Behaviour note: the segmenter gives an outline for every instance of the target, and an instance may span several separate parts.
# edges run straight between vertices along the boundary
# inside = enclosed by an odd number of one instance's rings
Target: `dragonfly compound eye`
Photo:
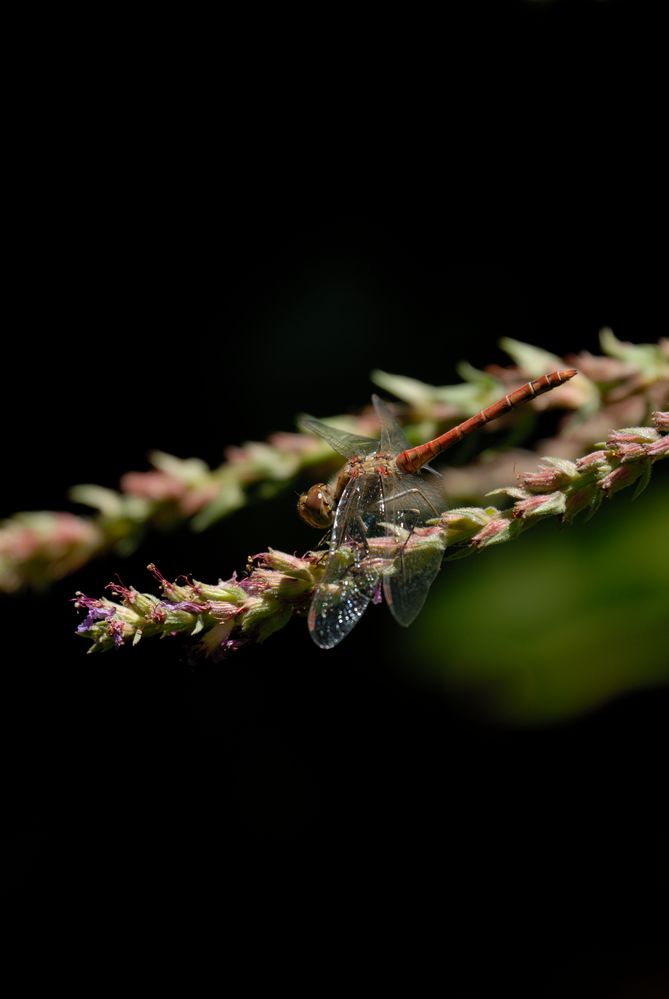
[[[300,496],[297,506],[298,513],[303,520],[312,527],[320,529],[328,528],[332,525],[334,514],[334,505],[331,490],[327,485],[320,483],[313,486],[305,493]]]

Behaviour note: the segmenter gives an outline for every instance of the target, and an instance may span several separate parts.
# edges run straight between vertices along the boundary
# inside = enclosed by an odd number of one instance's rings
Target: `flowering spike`
[[[92,485],[74,487],[70,498],[90,508],[89,516],[52,512],[18,513],[0,525],[0,591],[12,592],[27,588],[42,589],[104,553],[131,554],[147,530],[186,523],[198,532],[247,504],[250,496],[265,499],[315,465],[325,473],[336,471],[336,461],[325,442],[303,434],[282,432],[272,434],[266,442],[251,442],[225,450],[226,461],[214,470],[198,459],[183,459],[157,452],[150,454],[151,469],[124,474],[119,491]],[[435,437],[488,406],[503,393],[553,367],[567,371],[577,366],[582,374],[557,392],[540,397],[537,406],[547,400],[575,417],[561,425],[559,436],[541,447],[562,459],[574,460],[615,426],[642,423],[649,405],[654,408],[653,425],[658,434],[669,430],[669,342],[665,339],[656,344],[623,344],[608,331],[601,337],[606,358],[583,353],[564,360],[511,340],[503,343],[517,364],[509,366],[489,366],[483,373],[463,364],[458,370],[464,381],[456,385],[435,387],[393,376],[377,374],[377,383],[384,383],[405,401],[398,411],[412,445]],[[511,480],[515,458],[508,453],[461,468],[447,469],[444,476],[451,498],[463,503],[484,495],[494,484]],[[369,410],[335,421],[356,437],[375,437],[379,421]],[[665,456],[668,444],[660,439],[646,455],[652,460]],[[527,482],[529,492],[545,493],[558,486]],[[519,463],[528,460],[528,452],[520,452]],[[630,461],[638,460],[630,449],[625,457]]]
[[[251,558],[248,577],[237,583],[236,577],[213,585],[183,578],[178,584],[169,582],[152,563],[148,568],[160,586],[162,599],[116,582],[108,587],[117,600],[76,595],[75,605],[87,613],[76,631],[93,642],[90,650],[107,650],[154,636],[198,635],[200,652],[217,659],[228,654],[247,641],[261,642],[286,624],[295,613],[305,611],[325,569],[321,551],[298,557],[272,548]],[[575,461],[545,457],[538,470],[519,475],[522,485],[495,490],[515,501],[508,509],[464,507],[446,511],[406,540],[408,554],[417,559],[430,545],[442,550],[448,545],[448,559],[462,557],[511,539],[551,515],[569,525],[580,512],[591,517],[605,498],[637,482],[636,496],[647,485],[654,463],[669,456],[669,414],[662,411],[654,413],[654,427],[629,427],[609,433],[606,446]],[[371,599],[376,602],[379,594],[375,589]],[[542,485],[549,488],[535,493]]]

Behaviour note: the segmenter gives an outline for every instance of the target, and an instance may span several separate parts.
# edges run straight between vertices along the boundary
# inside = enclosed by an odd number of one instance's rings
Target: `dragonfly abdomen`
[[[578,373],[576,369],[567,369],[552,372],[529,382],[505,396],[490,406],[438,437],[417,447],[405,450],[395,458],[397,466],[401,472],[416,472],[429,461],[461,440],[469,434],[514,408],[566,382]]]

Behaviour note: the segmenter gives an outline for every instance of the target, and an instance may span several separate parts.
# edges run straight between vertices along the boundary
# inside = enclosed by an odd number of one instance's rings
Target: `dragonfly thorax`
[[[349,460],[340,474],[345,475],[350,478],[368,474],[377,474],[386,476],[393,474],[397,474],[397,469],[394,463],[393,457],[388,451],[378,451],[366,456],[357,456]]]
[[[317,483],[299,497],[297,508],[300,516],[309,526],[320,529],[330,528],[333,522],[336,507],[350,481],[364,476],[379,475],[384,476],[397,475],[398,471],[389,452],[379,451],[365,457],[355,456],[349,459],[339,473],[333,489],[325,483]]]
[[[378,451],[366,456],[355,456],[349,459],[338,475],[334,489],[334,502],[338,503],[346,487],[351,479],[374,475],[388,476],[397,473],[392,457],[388,451]]]

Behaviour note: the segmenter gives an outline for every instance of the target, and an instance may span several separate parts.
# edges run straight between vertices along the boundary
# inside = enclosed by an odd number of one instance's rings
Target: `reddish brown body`
[[[396,474],[396,470],[393,465],[391,453],[380,451],[375,453],[370,457],[355,457],[349,460],[339,474],[336,481],[333,496],[335,504],[339,501],[344,490],[350,479],[359,476],[374,473],[384,476]]]
[[[529,382],[492,405],[438,437],[428,442],[400,453],[395,460],[398,469],[404,473],[412,473],[417,471],[429,461],[477,429],[523,403],[556,387],[574,377],[578,373],[575,368],[555,371]]]

